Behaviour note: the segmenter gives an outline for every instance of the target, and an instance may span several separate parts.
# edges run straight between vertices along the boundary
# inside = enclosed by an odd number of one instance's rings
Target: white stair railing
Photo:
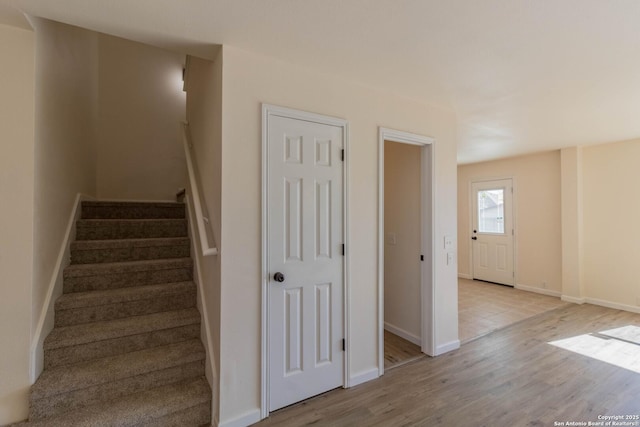
[[[218,255],[218,249],[215,244],[215,236],[211,227],[209,218],[204,215],[200,190],[192,156],[192,145],[188,122],[182,122],[183,142],[192,196],[191,198],[187,197],[187,202],[192,202],[196,218],[197,226],[202,254],[204,256]],[[209,234],[214,242],[212,246],[209,241]]]

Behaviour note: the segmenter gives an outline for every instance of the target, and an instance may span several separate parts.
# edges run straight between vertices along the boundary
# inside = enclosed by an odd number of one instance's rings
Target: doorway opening
[[[404,364],[426,354],[433,355],[433,248],[433,139],[417,135],[381,128],[379,139],[380,148],[379,219],[379,375],[383,374],[384,370]]]

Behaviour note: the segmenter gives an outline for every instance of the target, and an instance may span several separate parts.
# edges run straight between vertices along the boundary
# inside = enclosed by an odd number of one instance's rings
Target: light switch
[[[444,248],[445,250],[452,249],[453,247],[453,240],[451,236],[444,236]]]
[[[447,255],[447,265],[452,265],[454,262],[454,253],[452,252],[448,252]]]
[[[389,245],[396,245],[397,241],[396,233],[387,233],[386,238],[386,243]]]

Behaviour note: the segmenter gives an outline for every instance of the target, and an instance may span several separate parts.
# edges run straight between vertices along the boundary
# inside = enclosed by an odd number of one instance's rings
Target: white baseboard
[[[591,304],[619,310],[631,312],[636,313],[640,313],[640,307],[612,302],[593,298],[585,298],[585,302]]]
[[[560,297],[562,296],[561,292],[548,289],[535,287],[526,285],[519,284],[515,284],[515,289],[546,295],[556,297]]]
[[[44,359],[43,344],[44,340],[54,327],[54,305],[56,298],[62,294],[63,282],[63,274],[64,268],[70,263],[70,244],[75,238],[75,223],[79,219],[81,212],[80,206],[82,201],[87,200],[94,200],[94,198],[89,196],[78,193],[75,200],[68,220],[67,225],[48,287],[47,292],[38,320],[36,329],[31,343],[30,352],[30,377],[31,383],[34,383],[44,368]]]
[[[455,340],[439,345],[437,345],[435,351],[435,356],[438,356],[443,354],[460,348],[460,342],[459,340]]]
[[[232,419],[218,423],[218,427],[246,427],[258,422],[261,420],[261,414],[260,409],[256,409],[246,412],[246,413]]]
[[[348,387],[353,387],[375,379],[379,378],[379,371],[377,367],[354,375],[350,378],[349,382]]]
[[[407,331],[393,325],[387,322],[384,322],[384,329],[394,334],[419,346],[421,346],[421,338],[415,335],[414,335]]]
[[[561,298],[562,301],[578,304],[583,304],[587,301],[586,300],[585,298],[579,298],[571,296],[566,295],[562,295]]]
[[[473,280],[473,276],[470,274],[462,273],[458,273],[458,278],[463,279]]]

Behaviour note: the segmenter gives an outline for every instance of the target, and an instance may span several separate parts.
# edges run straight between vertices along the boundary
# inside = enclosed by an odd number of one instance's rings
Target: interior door
[[[473,213],[472,228],[473,279],[514,286],[514,273],[514,236],[512,208],[513,188],[511,179],[477,182],[472,183]]]
[[[268,262],[269,274],[268,293],[269,410],[272,411],[343,385],[344,378],[343,327],[343,167],[341,157],[344,140],[342,127],[277,116],[268,116]]]

